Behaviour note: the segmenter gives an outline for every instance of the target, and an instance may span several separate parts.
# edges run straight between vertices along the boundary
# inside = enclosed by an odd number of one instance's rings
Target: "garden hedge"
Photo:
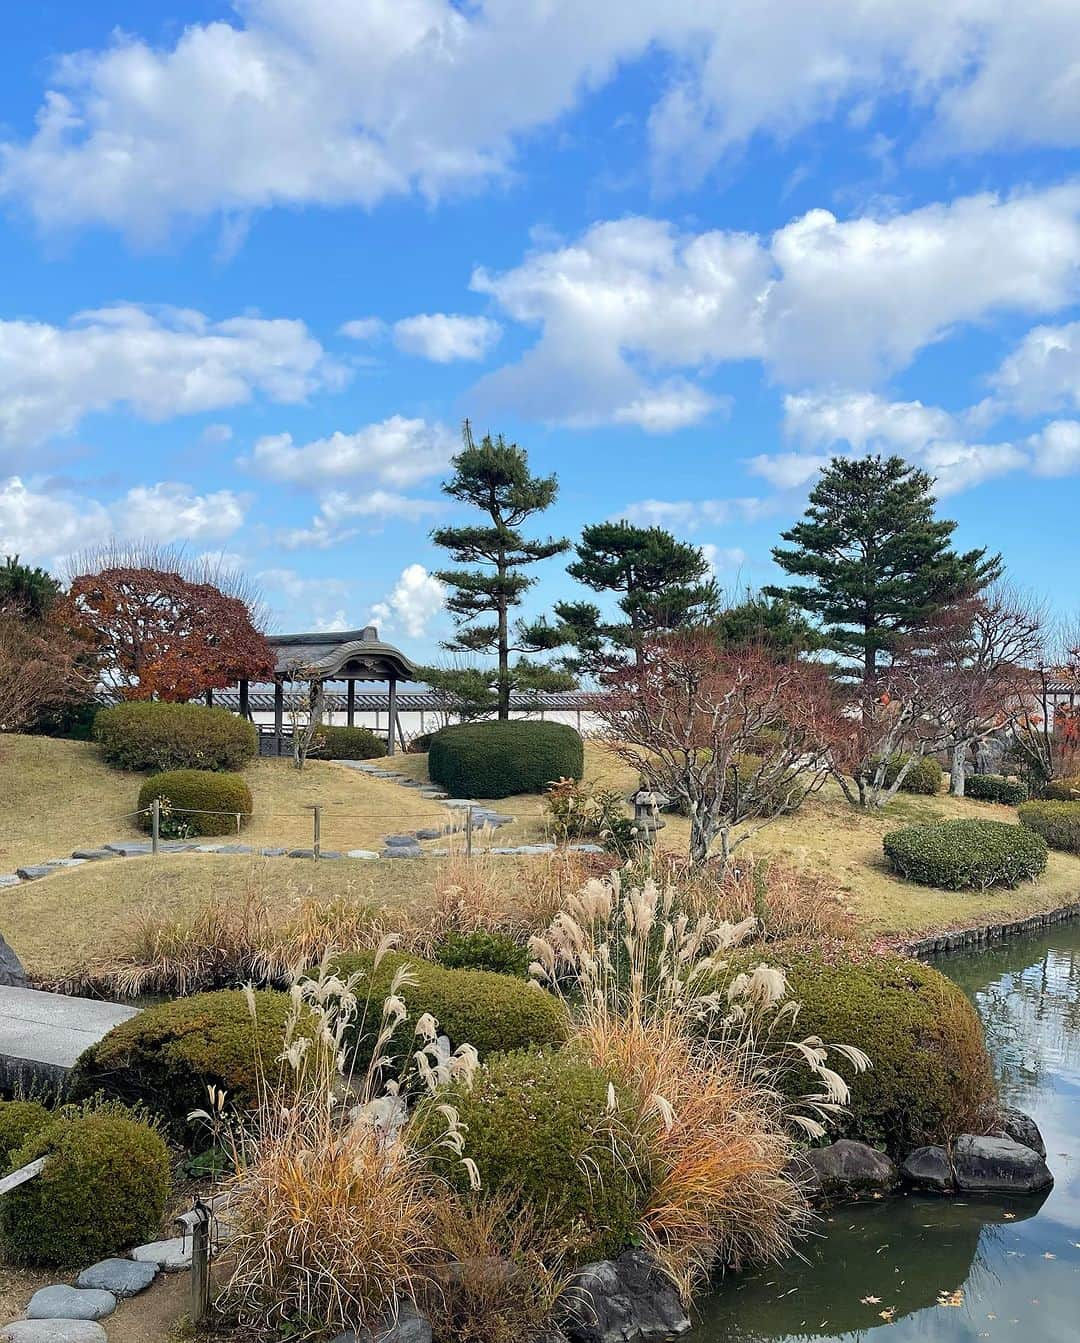
[[[796,1023],[797,1035],[857,1046],[869,1054],[873,1067],[860,1075],[844,1060],[832,1055],[828,1062],[850,1083],[852,1104],[834,1134],[881,1145],[899,1158],[917,1146],[944,1142],[962,1132],[980,1132],[994,1101],[993,1073],[978,1015],[962,990],[935,968],[906,958],[889,956],[833,964],[810,953],[786,961],[791,997],[802,1005]],[[798,1069],[787,1083],[794,1095],[812,1090],[812,1078]]]
[[[965,781],[965,796],[975,800],[992,802],[1015,806],[1025,801],[1029,795],[1027,785],[1021,781],[998,774],[988,773],[969,775]]]
[[[940,763],[935,757],[925,755],[916,759],[909,769],[900,786],[900,791],[908,793],[933,796],[940,793],[944,772]],[[885,786],[891,787],[905,764],[910,759],[909,755],[901,753],[890,757],[887,764],[884,778]]]
[[[1023,827],[994,821],[961,819],[907,827],[887,834],[883,841],[884,851],[894,870],[905,879],[948,890],[983,889],[998,885],[1014,887],[1023,880],[1036,878],[1045,868],[1048,856],[1046,841]]]
[[[484,970],[520,978],[527,978],[532,957],[526,945],[503,933],[478,930],[467,933],[450,930],[435,948],[434,957],[439,964],[448,969]]]
[[[41,1174],[0,1198],[0,1241],[6,1261],[20,1264],[83,1267],[136,1245],[158,1238],[170,1187],[170,1158],[163,1137],[147,1124],[108,1111],[70,1118],[58,1118],[32,1136],[12,1155],[13,1166],[22,1166],[44,1155],[48,1159]]]
[[[52,1122],[52,1114],[42,1103],[26,1100],[0,1101],[0,1175],[11,1169],[10,1156],[30,1138]]]
[[[192,1110],[208,1108],[208,1085],[220,1087],[234,1111],[251,1109],[256,1102],[257,1058],[276,1075],[275,1061],[282,1051],[283,1030],[291,1005],[287,994],[270,990],[255,992],[256,1016],[253,1020],[243,991],[223,990],[190,996],[150,1007],[114,1028],[81,1055],[69,1079],[74,1100],[89,1098],[99,1092],[130,1105],[140,1102],[165,1119],[173,1135],[182,1138],[188,1130],[187,1117]]]
[[[570,726],[552,722],[517,720],[465,724],[441,729],[432,739],[427,761],[430,778],[455,796],[493,799],[521,793],[540,792],[550,783],[562,777],[581,778],[584,766],[583,745],[580,735]]]
[[[94,720],[94,734],[108,763],[123,769],[139,771],[157,771],[177,769],[236,770],[254,758],[257,752],[257,734],[253,723],[225,709],[180,703],[137,702],[121,704],[100,710]]]
[[[407,1023],[399,1027],[387,1052],[398,1067],[414,1048],[410,1029],[421,1014],[431,1012],[454,1049],[465,1043],[475,1047],[481,1059],[495,1052],[518,1050],[533,1046],[560,1046],[568,1036],[567,1014],[561,1002],[533,983],[504,974],[475,969],[451,969],[411,956],[397,953],[384,956],[375,970],[371,952],[338,957],[333,965],[340,978],[360,974],[354,991],[361,1003],[356,1026],[349,1032],[355,1071],[362,1072],[368,1065],[382,1005],[398,968],[407,964],[415,983],[404,986],[400,994],[408,1011]]]
[[[245,780],[237,774],[190,769],[166,771],[152,776],[143,783],[138,795],[138,809],[149,809],[155,797],[170,805],[165,809],[167,826],[170,833],[185,833],[204,836],[237,835],[237,815],[242,826],[249,821],[253,813],[252,794]],[[142,829],[149,831],[152,827],[152,817],[148,812],[139,818]]]
[[[1017,809],[1022,826],[1040,836],[1052,848],[1075,854],[1080,854],[1080,801],[1031,801],[1023,804]]]
[[[316,754],[321,758],[332,760],[364,760],[385,757],[388,753],[387,744],[370,729],[362,727],[331,726],[320,730],[324,741]]]
[[[644,1196],[636,1170],[641,1165],[622,1150],[628,1125],[609,1106],[609,1079],[574,1053],[531,1050],[494,1056],[474,1077],[471,1088],[461,1085],[436,1099],[451,1101],[466,1129],[466,1154],[476,1163],[484,1195],[503,1194],[532,1211],[544,1229],[560,1233],[568,1251],[568,1265],[616,1256],[631,1244]],[[434,1149],[434,1162],[463,1193],[468,1191],[467,1177],[453,1155]]]
[[[1042,795],[1046,800],[1057,801],[1080,801],[1080,777],[1073,776],[1048,780],[1042,788]]]

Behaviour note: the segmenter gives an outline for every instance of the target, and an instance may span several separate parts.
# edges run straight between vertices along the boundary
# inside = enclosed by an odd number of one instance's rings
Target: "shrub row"
[[[362,727],[329,726],[321,730],[323,741],[316,754],[321,758],[332,760],[364,760],[385,757],[388,753],[387,744],[370,729]]]
[[[433,736],[427,760],[430,778],[456,796],[493,799],[521,793],[540,792],[550,783],[561,778],[581,778],[584,766],[583,745],[580,735],[568,725],[549,722],[519,720],[466,724],[445,728]]]
[[[253,813],[253,801],[250,789],[241,775],[230,773],[214,773],[197,769],[181,769],[155,774],[144,782],[138,794],[138,809],[145,812],[156,798],[163,803],[167,833],[208,836],[236,834],[240,825],[247,824]],[[152,827],[152,817],[147,810],[140,818],[141,827],[148,832]]]
[[[138,702],[122,704],[100,710],[95,717],[94,734],[107,762],[119,768],[136,771],[158,771],[178,769],[236,770],[254,758],[257,751],[257,734],[253,723],[225,709],[179,703]]]
[[[450,930],[435,948],[434,957],[439,964],[449,969],[484,970],[520,978],[527,978],[531,957],[528,947],[504,933],[482,930],[466,933]]]
[[[915,759],[908,769],[900,786],[900,791],[913,794],[936,796],[941,790],[944,771],[936,757],[924,755]],[[890,757],[887,763],[884,778],[885,786],[892,787],[901,771],[911,758],[909,754],[899,753]]]
[[[1016,806],[1025,801],[1029,795],[1027,785],[1021,781],[998,774],[987,773],[968,776],[965,781],[965,795],[971,799],[999,803]]]
[[[1042,795],[1046,800],[1057,801],[1080,801],[1080,777],[1071,776],[1048,780],[1042,788]]]
[[[1080,801],[1031,801],[1022,804],[1017,810],[1022,826],[1039,836],[1052,848],[1075,854],[1080,854]]]
[[[1022,880],[1034,878],[1044,870],[1047,862],[1047,844],[1041,837],[1022,827],[994,821],[962,819],[908,827],[885,835],[883,843],[884,851],[895,871],[906,879],[947,890],[984,889],[997,885],[1016,886]]]

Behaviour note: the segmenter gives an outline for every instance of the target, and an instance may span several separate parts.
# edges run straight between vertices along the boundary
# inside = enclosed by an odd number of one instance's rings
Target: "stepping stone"
[[[322,849],[319,856],[320,860],[327,861],[340,860],[344,858],[344,854],[340,851]]]
[[[112,1028],[136,1015],[136,1009],[117,1004],[12,986],[0,987],[0,1073],[9,1077],[21,1077],[28,1082],[37,1080],[51,1087],[64,1084],[66,1074],[83,1051],[96,1043]]]
[[[389,848],[417,848],[419,842],[415,834],[400,834],[398,835],[391,835],[384,837],[384,845]]]
[[[17,868],[17,877],[23,881],[31,881],[45,877],[51,874],[53,869],[44,864],[23,867]]]
[[[428,840],[440,838],[444,832],[440,826],[435,828],[427,828],[419,829],[414,832],[417,840]]]
[[[477,803],[471,800],[454,798],[448,798],[444,801],[444,805],[449,808],[460,809],[477,808]]]
[[[27,1308],[26,1315],[28,1320],[55,1320],[92,1321],[104,1318],[116,1311],[117,1300],[113,1293],[103,1290],[73,1288],[66,1285],[53,1285],[39,1289],[32,1297]]]
[[[221,851],[222,845],[218,844],[199,844],[195,846],[194,851],[202,853],[217,853]]]
[[[103,1327],[96,1322],[64,1319],[36,1319],[15,1321],[0,1329],[0,1339],[7,1343],[107,1343],[107,1336]]]
[[[73,852],[72,857],[89,861],[100,861],[115,858],[119,855],[114,851],[102,848],[98,849],[81,849]]]
[[[159,850],[169,852],[186,852],[195,850],[198,846],[195,841],[175,839],[159,841]]]
[[[119,841],[119,842],[106,844],[102,847],[123,857],[148,855],[152,852],[152,846],[150,842]]]
[[[587,854],[601,854],[605,852],[604,847],[593,844],[577,844],[570,846],[570,851]]]
[[[345,856],[350,859],[375,860],[379,858],[379,852],[362,849],[355,849],[347,852]]]
[[[223,854],[235,855],[246,854],[251,854],[256,851],[252,846],[238,843],[228,843],[220,846],[217,851]]]
[[[0,889],[21,884],[21,879],[17,873],[9,873],[7,874],[0,874]]]
[[[130,1252],[130,1257],[137,1262],[155,1264],[164,1272],[175,1272],[190,1268],[192,1253],[191,1248],[192,1242],[191,1238],[176,1237],[160,1241],[153,1242],[137,1247]]]
[[[259,849],[258,852],[261,856],[272,857],[276,857],[285,856],[287,852],[285,848],[278,848],[268,847]]]
[[[72,856],[70,857],[47,860],[45,866],[50,868],[65,867],[76,867],[82,865],[86,860]]]
[[[513,847],[492,847],[489,852],[496,855],[539,855],[551,853],[555,848],[555,844],[541,844],[537,845],[524,845]]]
[[[314,850],[310,848],[297,848],[288,851],[287,856],[291,858],[314,858]]]
[[[413,789],[421,789],[424,787],[423,782],[409,778],[401,778],[401,786]]]
[[[104,1260],[84,1270],[76,1280],[79,1288],[100,1290],[111,1294],[117,1298],[126,1298],[134,1296],[146,1289],[155,1279],[159,1271],[156,1263],[113,1257]]]
[[[435,800],[443,800],[447,798],[448,794],[442,790],[430,788],[425,786],[420,789],[420,796],[426,799]]]
[[[423,856],[423,852],[418,846],[412,847],[403,847],[402,846],[385,848],[381,854],[381,858],[406,859],[418,859]]]

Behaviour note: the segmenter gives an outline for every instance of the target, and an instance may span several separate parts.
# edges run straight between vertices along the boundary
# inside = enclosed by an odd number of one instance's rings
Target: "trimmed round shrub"
[[[969,819],[962,819],[907,827],[887,834],[883,841],[884,851],[894,870],[908,880],[949,890],[984,889],[999,885],[1014,887],[1023,880],[1036,878],[1045,868],[1048,856],[1046,841],[1023,827],[1000,822]]]
[[[404,954],[384,955],[376,970],[371,952],[337,958],[334,969],[342,978],[360,974],[354,990],[361,1003],[370,1002],[366,1012],[362,1006],[349,1037],[357,1073],[368,1067],[382,1006],[398,968],[408,964],[413,982],[399,991],[408,1011],[407,1022],[399,1028],[386,1051],[398,1068],[415,1048],[410,1029],[420,1015],[431,1012],[454,1049],[465,1043],[475,1047],[481,1059],[493,1053],[564,1044],[568,1033],[567,1015],[562,1003],[535,984],[509,975],[474,969],[451,969]]]
[[[0,1203],[0,1244],[9,1263],[81,1267],[158,1237],[170,1186],[169,1152],[161,1136],[148,1124],[112,1113],[99,1113],[73,1118],[58,1118],[27,1140],[11,1159],[18,1167],[45,1155],[48,1160],[41,1174],[4,1196]]]
[[[1067,802],[1074,801],[1080,801],[1080,777],[1073,776],[1048,780],[1042,787],[1042,795],[1046,800]]]
[[[243,1111],[256,1105],[257,1060],[272,1071],[282,1048],[283,1031],[290,1007],[288,994],[267,990],[255,992],[256,1016],[252,1018],[244,991],[223,990],[195,995],[150,1007],[115,1027],[80,1056],[69,1078],[73,1100],[89,1099],[99,1092],[129,1105],[141,1102],[165,1119],[172,1133],[182,1138],[187,1129],[187,1116],[193,1109],[208,1108],[208,1086],[220,1087],[232,1109]]]
[[[257,752],[257,733],[253,723],[225,709],[183,703],[136,702],[121,704],[100,710],[94,721],[94,735],[107,762],[121,769],[140,771],[187,769],[230,771],[240,768],[254,758]]]
[[[969,775],[965,781],[965,795],[971,799],[1017,806],[1028,798],[1028,789],[1026,784],[1019,780],[1009,778],[1003,775],[989,773]]]
[[[50,1111],[40,1102],[12,1100],[0,1102],[0,1175],[11,1168],[10,1159],[12,1154],[30,1138],[52,1122],[53,1117]]]
[[[387,743],[366,727],[329,726],[321,730],[324,741],[317,753],[320,758],[332,760],[364,760],[385,757],[388,753]]]
[[[803,955],[787,964],[791,997],[802,1005],[796,1024],[798,1037],[819,1036],[826,1043],[852,1044],[869,1054],[873,1067],[860,1075],[838,1055],[828,1061],[850,1083],[851,1101],[848,1116],[840,1120],[837,1134],[884,1146],[893,1156],[902,1157],[918,1145],[942,1143],[963,1132],[982,1132],[995,1095],[993,1073],[978,1014],[961,989],[935,968],[903,957],[870,957],[862,962],[829,963],[814,955]],[[797,1069],[790,1082],[793,1095],[810,1090],[808,1075]]]
[[[916,759],[911,765],[900,786],[900,792],[932,796],[940,794],[944,772],[940,763],[935,757],[925,755]],[[884,781],[887,787],[891,787],[902,769],[909,759],[909,755],[901,753],[890,757],[887,764]]]
[[[463,969],[484,970],[520,978],[527,978],[531,957],[528,947],[503,933],[478,930],[467,933],[449,931],[435,949],[434,955],[437,962],[448,969]]]
[[[168,819],[173,828],[182,827],[190,834],[208,836],[237,834],[237,815],[242,826],[249,821],[253,812],[252,794],[245,780],[238,774],[209,772],[204,770],[191,769],[168,771],[153,775],[143,783],[138,796],[139,810],[150,808],[155,797],[168,805]],[[149,831],[152,827],[152,817],[148,812],[139,819],[143,829]]]
[[[456,796],[493,799],[521,793],[540,792],[552,781],[562,778],[581,778],[584,766],[583,745],[580,735],[570,726],[551,722],[521,720],[481,722],[444,728],[434,735],[427,758],[430,778]]]
[[[1028,801],[1019,806],[1018,813],[1022,826],[1044,840],[1052,848],[1075,854],[1080,853],[1080,801]]]
[[[560,1232],[565,1238],[571,1263],[614,1257],[631,1244],[644,1193],[633,1173],[638,1165],[623,1148],[625,1127],[618,1112],[609,1110],[609,1079],[574,1053],[531,1050],[494,1056],[474,1077],[472,1087],[458,1086],[437,1098],[453,1104],[466,1128],[465,1154],[477,1164],[484,1195],[505,1194],[532,1210],[544,1227]],[[468,1179],[454,1155],[436,1150],[435,1164],[465,1193]]]

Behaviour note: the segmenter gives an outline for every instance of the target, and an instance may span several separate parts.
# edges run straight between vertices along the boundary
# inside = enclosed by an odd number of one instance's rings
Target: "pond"
[[[1080,1338],[1080,923],[1065,923],[1035,939],[1015,940],[979,954],[942,960],[938,966],[969,993],[982,1016],[1002,1084],[1003,1099],[1033,1114],[1043,1133],[1056,1186],[1047,1197],[988,1202],[913,1196],[839,1207],[819,1227],[819,1236],[803,1244],[803,1258],[764,1272],[730,1277],[703,1306],[691,1343],[796,1343],[801,1340],[931,1340],[942,1343],[987,1339],[1056,1343]]]

